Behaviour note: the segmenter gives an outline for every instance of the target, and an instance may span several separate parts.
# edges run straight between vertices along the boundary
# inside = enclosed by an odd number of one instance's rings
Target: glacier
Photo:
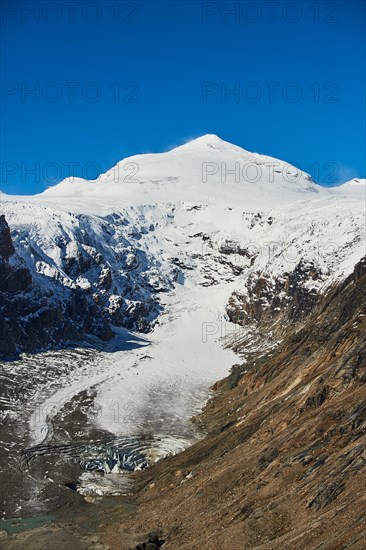
[[[27,448],[54,441],[53,421],[60,423],[65,407],[84,391],[92,396],[92,404],[85,414],[97,429],[119,438],[134,437],[153,438],[143,450],[152,461],[183,449],[200,435],[188,419],[199,412],[209,396],[212,384],[227,375],[237,359],[231,344],[254,328],[236,325],[227,304],[236,299],[256,300],[254,311],[274,313],[288,298],[288,286],[279,284],[301,269],[301,290],[309,295],[324,293],[332,284],[345,278],[365,253],[365,179],[357,179],[334,188],[325,188],[316,184],[310,176],[284,161],[244,150],[213,135],[205,135],[165,153],[138,155],[125,159],[93,182],[70,177],[36,196],[1,195],[1,209],[10,227],[16,255],[31,273],[34,289],[50,301],[66,302],[70,294],[77,292],[95,305],[90,332],[77,339],[65,338],[40,348],[36,357],[19,348],[20,360],[2,363],[2,375],[14,380],[32,364],[29,386],[24,381],[27,403],[23,405],[24,429]],[[109,326],[108,336],[103,338],[91,327],[102,318]],[[14,414],[16,397],[4,400],[3,419]],[[253,286],[262,280],[271,292],[253,298]],[[62,363],[62,353],[69,366],[53,368],[54,364]],[[73,350],[81,356],[86,360],[73,360]],[[96,484],[88,472],[87,483]],[[262,346],[277,344],[269,341]]]

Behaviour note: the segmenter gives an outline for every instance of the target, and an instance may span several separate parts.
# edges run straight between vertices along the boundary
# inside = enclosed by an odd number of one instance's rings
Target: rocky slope
[[[366,465],[366,409],[365,394],[366,372],[366,257],[345,281],[331,289],[314,308],[310,316],[295,323],[281,343],[268,354],[258,355],[239,367],[239,375],[232,376],[218,385],[220,393],[209,402],[203,415],[196,420],[209,432],[206,438],[179,455],[159,463],[137,478],[139,513],[121,526],[108,526],[100,538],[111,548],[115,548],[117,536],[126,541],[126,549],[133,532],[143,532],[152,528],[162,531],[167,549],[187,548],[274,549],[334,549],[347,548],[360,549],[365,547],[366,517],[365,481]]]

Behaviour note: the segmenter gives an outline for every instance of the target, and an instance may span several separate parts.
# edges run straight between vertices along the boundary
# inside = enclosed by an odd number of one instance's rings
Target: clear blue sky
[[[330,184],[365,175],[365,2],[352,0],[333,2],[298,0],[294,2],[248,2],[154,1],[128,2],[80,0],[76,2],[2,0],[1,72],[2,84],[1,188],[6,193],[28,194],[42,191],[55,180],[68,176],[71,163],[80,163],[72,169],[74,174],[92,178],[126,156],[142,152],[159,152],[205,133],[214,133],[247,149],[287,160],[310,172],[319,183]],[[226,93],[236,87],[236,94]],[[35,5],[40,11],[32,14]],[[236,13],[226,13],[236,7]]]

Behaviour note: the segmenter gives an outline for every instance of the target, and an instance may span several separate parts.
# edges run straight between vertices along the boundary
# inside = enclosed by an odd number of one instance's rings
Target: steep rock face
[[[144,304],[139,302],[124,304],[126,316],[121,315],[119,309],[117,314],[107,297],[109,309],[104,306],[103,294],[112,287],[112,274],[108,266],[101,267],[101,273],[97,284],[102,295],[93,294],[91,284],[65,285],[60,288],[58,275],[50,280],[44,276],[45,263],[39,259],[39,272],[33,277],[23,258],[17,254],[7,222],[2,214],[0,220],[0,357],[4,359],[14,358],[19,352],[34,352],[50,347],[56,347],[68,341],[78,341],[89,335],[94,335],[103,340],[109,340],[113,335],[113,325],[139,329],[143,331],[149,330],[150,326],[148,319],[155,316],[150,314],[156,306],[154,301]],[[76,278],[87,270],[102,263],[101,254],[90,249],[86,252],[79,244],[79,252],[74,256],[65,254],[65,270],[73,271]],[[40,253],[34,250],[35,258],[41,258]]]
[[[287,321],[296,322],[304,319],[310,312],[318,300],[318,293],[312,284],[313,281],[322,281],[322,275],[312,262],[301,259],[292,271],[284,273],[275,277],[271,277],[256,271],[249,276],[246,287],[246,293],[235,292],[231,297],[226,309],[229,318],[233,322],[243,326],[252,324],[252,321],[273,323],[273,320],[280,318],[282,327],[287,331]]]
[[[23,297],[23,293],[30,290],[32,282],[32,278],[29,270],[25,268],[20,258],[16,256],[10,233],[10,229],[3,215],[0,218],[0,309],[1,313],[0,320],[0,340],[1,344],[0,355],[9,355],[14,353],[16,349],[15,342],[17,338],[16,334],[18,328],[14,322],[18,313],[24,309],[27,304]]]
[[[24,262],[16,255],[10,233],[10,229],[3,214],[0,217],[0,291],[12,293],[16,293],[29,290],[32,283],[32,278],[28,269],[24,266]]]
[[[365,400],[366,368],[366,263],[364,258],[345,281],[335,286],[314,306],[310,314],[289,325],[287,335],[274,351],[267,353],[260,352],[238,368],[236,379],[229,387],[221,384],[222,391],[209,402],[203,414],[196,419],[208,431],[208,436],[181,454],[163,461],[137,476],[139,514],[117,531],[120,537],[134,527],[136,532],[159,528],[163,532],[167,550],[182,547],[209,549],[214,545],[221,548],[299,549],[318,548],[365,548],[366,405]],[[117,529],[112,524],[101,539],[113,547]]]
[[[11,238],[9,227],[5,219],[5,215],[0,215],[0,259],[7,261],[9,257],[13,255],[15,251]]]

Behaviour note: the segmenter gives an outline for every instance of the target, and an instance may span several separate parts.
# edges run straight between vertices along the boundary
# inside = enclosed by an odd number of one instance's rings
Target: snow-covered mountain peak
[[[43,193],[42,198],[62,198],[81,199],[91,201],[132,204],[174,203],[178,201],[195,201],[199,203],[241,204],[244,208],[271,208],[277,205],[291,203],[318,195],[326,192],[312,181],[310,176],[288,163],[268,156],[250,152],[209,133],[164,153],[134,155],[124,159],[94,181],[89,181],[78,178],[68,178]]]
[[[332,192],[339,196],[340,195],[347,197],[352,197],[357,198],[360,200],[366,201],[366,178],[353,178],[352,180],[348,181],[343,184],[336,187],[332,188]]]
[[[344,183],[341,187],[342,189],[349,188],[354,188],[365,189],[366,185],[366,179],[364,178],[353,178],[353,179]]]
[[[180,146],[171,151],[180,150],[201,151],[207,149],[213,149],[218,151],[231,150],[241,151],[247,153],[244,149],[229,142],[225,141],[218,136],[214,134],[207,134],[191,140]]]

